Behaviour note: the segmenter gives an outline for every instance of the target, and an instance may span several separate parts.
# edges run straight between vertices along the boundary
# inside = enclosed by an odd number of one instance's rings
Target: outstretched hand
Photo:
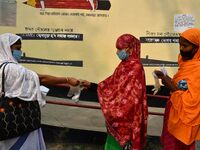
[[[68,77],[67,79],[67,83],[71,85],[72,86],[76,86],[80,84],[80,81],[77,79],[72,77]]]
[[[164,77],[164,73],[162,71],[156,70],[154,72],[159,79],[162,79]]]
[[[90,82],[86,80],[82,80],[80,84],[81,84],[81,85],[84,89],[88,89],[91,85],[91,82]]]

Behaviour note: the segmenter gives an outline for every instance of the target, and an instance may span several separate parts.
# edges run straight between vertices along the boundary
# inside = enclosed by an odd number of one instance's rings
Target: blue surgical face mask
[[[16,50],[16,49],[12,51],[12,54],[14,58],[18,61],[20,60],[22,55],[22,51],[20,50]]]
[[[125,50],[121,50],[121,51],[117,53],[117,54],[119,58],[119,59],[124,60],[126,60],[129,56],[129,55]]]

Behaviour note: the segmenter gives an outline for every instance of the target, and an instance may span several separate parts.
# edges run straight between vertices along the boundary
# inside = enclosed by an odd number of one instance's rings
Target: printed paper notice
[[[193,28],[194,27],[195,19],[193,15],[189,14],[178,14],[174,16],[174,31],[177,32],[182,32],[189,28]]]

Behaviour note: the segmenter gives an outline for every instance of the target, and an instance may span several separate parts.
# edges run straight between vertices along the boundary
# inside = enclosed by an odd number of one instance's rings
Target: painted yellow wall
[[[36,30],[38,27],[43,28],[49,28],[51,33],[53,33],[55,29],[64,29],[68,30],[72,29],[74,33],[82,33],[84,36],[83,41],[34,40],[24,40],[22,49],[26,54],[27,56],[36,57],[47,59],[60,60],[83,60],[83,67],[57,66],[30,64],[25,64],[23,65],[39,73],[48,74],[52,74],[58,76],[72,76],[78,78],[86,79],[93,82],[98,82],[111,75],[117,65],[120,62],[116,55],[115,40],[116,42],[117,37],[124,33],[130,33],[138,37],[147,36],[147,32],[158,33],[156,32],[167,33],[174,33],[174,15],[179,14],[192,14],[195,18],[195,27],[200,27],[199,17],[200,19],[200,1],[194,0],[146,0],[127,0],[123,1],[119,0],[111,0],[111,7],[109,11],[95,10],[96,11],[76,9],[60,9],[46,8],[44,12],[37,8],[23,4],[21,0],[17,0],[16,26],[7,27],[5,26],[0,27],[0,33],[10,32],[17,33],[43,33]],[[147,54],[151,58],[155,59],[172,61],[176,61],[179,47],[178,44],[170,43],[162,43],[156,44],[142,43],[141,57],[145,57]],[[159,69],[156,67],[145,67],[147,84],[153,84],[152,70]],[[169,75],[173,75],[177,69],[176,67],[167,67]],[[65,13],[81,13],[86,16],[61,15]],[[34,31],[27,30],[27,28],[32,28]],[[62,32],[66,34],[70,32]]]

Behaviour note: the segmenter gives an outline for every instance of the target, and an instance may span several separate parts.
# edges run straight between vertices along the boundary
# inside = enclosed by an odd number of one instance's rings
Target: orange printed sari
[[[179,62],[179,67],[178,72],[174,75],[173,80],[173,81],[176,85],[181,80],[186,80],[187,82],[188,89],[186,91],[180,90],[176,91],[171,94],[170,102],[167,104],[169,105],[166,111],[170,111],[167,115],[168,120],[164,123],[167,123],[167,127],[166,127],[169,133],[178,141],[187,148],[179,148],[180,150],[190,148],[187,150],[192,149],[194,149],[194,144],[195,140],[200,140],[200,30],[194,28],[192,29],[187,30],[181,34],[181,36],[197,46],[199,46],[199,48],[197,52],[191,60],[186,61],[182,61],[182,59],[181,55],[179,55],[178,64]],[[166,142],[166,140],[170,141],[166,137],[166,133],[167,132],[163,131],[163,140],[165,144],[164,143],[165,146],[170,145],[170,144]],[[187,147],[190,146],[192,147]]]

